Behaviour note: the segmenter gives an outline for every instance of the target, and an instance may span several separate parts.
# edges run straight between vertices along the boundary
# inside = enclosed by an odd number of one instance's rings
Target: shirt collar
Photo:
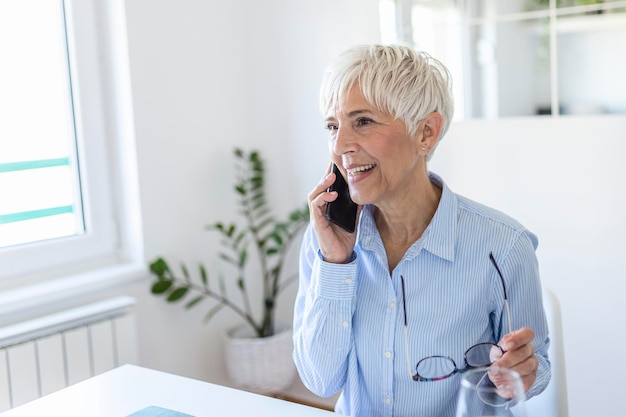
[[[458,218],[457,214],[458,202],[456,196],[437,174],[430,172],[429,177],[432,183],[441,188],[442,192],[438,207],[429,225],[424,232],[421,238],[416,241],[408,250],[403,258],[410,259],[418,255],[422,249],[426,250],[435,255],[449,261],[453,261],[456,239]],[[382,253],[385,251],[374,220],[372,205],[366,205],[361,212],[359,223],[357,240],[364,249]]]
[[[432,219],[423,236],[425,239],[424,248],[435,255],[450,261],[454,261],[454,251],[456,242],[458,218],[458,202],[456,196],[448,187],[438,175],[430,172],[429,176],[432,183],[442,188],[442,193],[438,207]]]

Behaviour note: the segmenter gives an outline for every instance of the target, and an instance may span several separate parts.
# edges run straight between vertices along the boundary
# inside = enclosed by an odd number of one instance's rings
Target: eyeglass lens
[[[510,399],[514,397],[516,388],[515,384],[511,382],[509,376],[504,377],[504,388],[498,388],[494,383],[489,376],[489,372],[485,372],[476,386],[477,392],[479,397],[486,405],[494,407],[500,407],[508,405],[510,403]]]
[[[480,367],[489,365],[501,358],[504,353],[503,349],[498,345],[491,343],[481,343],[472,347],[466,352],[465,357],[467,365],[471,367]]]
[[[417,365],[416,369],[417,375],[422,378],[430,380],[435,380],[447,377],[457,372],[462,372],[468,369],[478,367],[487,366],[501,358],[504,352],[498,345],[491,343],[480,343],[468,349],[465,354],[466,367],[463,369],[458,369],[455,363],[451,358],[442,356],[433,356],[422,359]]]

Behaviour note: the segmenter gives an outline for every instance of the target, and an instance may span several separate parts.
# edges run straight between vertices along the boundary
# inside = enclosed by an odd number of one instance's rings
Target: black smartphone
[[[355,231],[357,216],[357,211],[358,205],[351,200],[347,183],[337,166],[333,162],[331,172],[336,173],[336,180],[328,189],[328,191],[338,191],[338,196],[336,200],[327,204],[326,211],[326,218],[333,223],[341,227],[350,233]]]

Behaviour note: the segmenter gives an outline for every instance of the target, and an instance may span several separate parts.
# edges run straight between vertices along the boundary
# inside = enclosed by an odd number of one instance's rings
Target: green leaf
[[[267,226],[273,222],[273,218],[271,217],[269,217],[259,223],[257,227],[258,230],[262,229]]]
[[[189,289],[188,287],[181,287],[177,288],[168,295],[167,300],[169,302],[175,302],[183,298],[187,293]]]
[[[216,223],[206,226],[207,229],[212,230],[216,230],[223,231],[224,229],[224,225],[220,222],[216,222]]]
[[[188,281],[190,280],[190,276],[187,268],[185,264],[181,262],[181,265],[180,265],[182,272],[184,276],[187,280]]]
[[[278,233],[271,233],[269,237],[278,245],[281,246],[283,245],[283,240],[282,236]]]
[[[239,245],[242,240],[246,235],[247,234],[245,230],[241,232],[235,237],[234,242],[235,247]]]
[[[259,190],[255,192],[249,197],[249,201],[252,202],[256,202],[260,200],[262,201],[262,204],[265,204],[265,194],[263,190]]]
[[[245,195],[246,193],[246,191],[244,187],[240,185],[238,185],[234,187],[234,188],[237,193],[241,195]]]
[[[205,316],[203,320],[205,324],[206,323],[209,322],[215,314],[221,310],[224,306],[222,303],[215,305]]]
[[[258,172],[262,175],[263,175],[264,169],[264,163],[259,156],[255,158],[250,158],[250,163],[251,161],[250,167],[252,171]]]
[[[275,232],[281,234],[288,234],[288,226],[284,223],[276,223],[275,226]]]
[[[256,198],[250,198],[249,201],[250,206],[251,206],[256,213],[261,212],[261,209],[264,209],[265,213],[269,211],[267,207],[268,205],[267,200],[265,195],[261,191],[260,195],[253,196]]]
[[[199,266],[199,270],[202,283],[203,283],[204,287],[207,287],[208,285],[208,275],[204,266],[205,265],[200,264]]]
[[[253,190],[257,190],[263,187],[264,183],[264,179],[263,178],[259,176],[257,176],[249,178],[249,182],[251,185],[251,189]]]
[[[237,282],[237,284],[239,288],[241,291],[245,291],[245,283],[243,279],[244,278],[239,278]]]
[[[280,251],[277,248],[271,247],[272,248],[268,248],[265,250],[265,254],[268,256],[270,256],[278,253]]]
[[[204,300],[205,297],[203,295],[199,295],[195,297],[185,305],[186,310],[187,309],[190,309],[196,305],[203,300]]]
[[[247,259],[247,249],[246,251],[245,249],[241,251],[239,255],[239,262],[238,266],[242,267],[245,266]]]
[[[159,279],[153,284],[151,288],[151,292],[154,294],[162,294],[166,292],[172,285],[174,283],[170,280],[164,279]]]
[[[237,266],[238,264],[238,262],[233,258],[223,253],[221,253],[217,256],[221,259],[230,264]]]
[[[169,267],[166,261],[162,258],[157,258],[155,261],[150,264],[150,271],[154,274],[159,277],[163,277],[166,273],[170,271]]]

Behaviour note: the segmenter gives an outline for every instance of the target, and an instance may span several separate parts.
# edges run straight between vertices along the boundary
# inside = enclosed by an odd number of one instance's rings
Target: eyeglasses
[[[413,373],[409,354],[408,329],[404,278],[401,275],[402,296],[404,315],[404,335],[406,358],[410,377],[415,381],[436,381],[445,379],[457,373],[463,373],[470,369],[487,366],[501,358],[506,351],[501,347],[495,343],[487,342],[477,344],[467,349],[464,355],[464,360],[465,364],[463,368],[458,368],[455,362],[452,358],[445,356],[429,356],[420,360],[416,366],[415,373]],[[504,295],[504,307],[507,318],[509,332],[511,332],[512,327],[507,293],[504,279],[492,253],[488,255],[495,268],[502,283]]]

